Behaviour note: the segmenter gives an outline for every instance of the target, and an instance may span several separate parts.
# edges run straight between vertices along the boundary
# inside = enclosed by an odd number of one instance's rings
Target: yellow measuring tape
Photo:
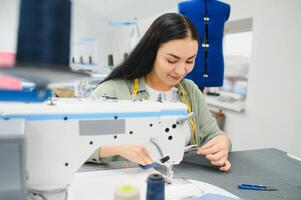
[[[193,116],[190,120],[189,118],[189,122],[190,124],[192,129],[192,133],[191,144],[196,144],[196,128],[195,123],[193,119]],[[191,105],[188,102],[186,98],[184,93],[182,91],[181,95],[184,103],[187,107],[188,113],[191,113],[192,111]],[[184,92],[185,90],[183,86]]]
[[[135,97],[137,96],[139,87],[139,80],[137,77],[134,81],[134,86],[132,96]]]
[[[190,120],[189,118],[189,122],[191,126],[192,130],[192,135],[191,144],[196,144],[196,126],[194,121],[192,117]],[[137,78],[135,79],[134,80],[134,85],[133,89],[132,96],[135,97],[137,96],[139,87],[139,79]],[[183,92],[181,94],[183,101],[183,102],[187,107],[188,113],[191,113],[192,111],[191,105],[190,105],[185,96]],[[183,89],[186,94],[185,88],[182,86]]]

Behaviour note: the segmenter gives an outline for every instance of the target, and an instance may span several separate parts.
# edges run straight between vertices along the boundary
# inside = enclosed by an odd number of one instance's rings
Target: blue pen
[[[268,191],[272,191],[279,190],[273,186],[268,186],[256,184],[238,184],[238,188],[240,189],[251,190],[255,190]]]

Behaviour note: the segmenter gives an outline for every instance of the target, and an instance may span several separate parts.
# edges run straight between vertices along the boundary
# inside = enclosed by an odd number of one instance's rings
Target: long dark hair
[[[133,80],[144,76],[151,72],[157,55],[157,52],[161,44],[165,43],[171,40],[179,39],[183,39],[189,37],[198,41],[198,35],[196,29],[190,20],[184,16],[180,14],[176,13],[168,13],[162,15],[155,20],[151,25],[137,45],[130,54],[129,57],[113,70],[106,79],[101,82],[104,82],[113,79],[121,78],[122,79]]]

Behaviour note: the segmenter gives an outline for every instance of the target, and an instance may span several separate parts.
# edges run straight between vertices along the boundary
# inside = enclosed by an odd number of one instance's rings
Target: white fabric
[[[149,100],[152,101],[157,101],[158,98],[161,93],[163,99],[161,100],[167,101],[173,102],[171,101],[173,101],[173,97],[172,92],[174,87],[172,88],[168,91],[162,91],[156,90],[152,88],[146,84],[146,87],[149,94]]]

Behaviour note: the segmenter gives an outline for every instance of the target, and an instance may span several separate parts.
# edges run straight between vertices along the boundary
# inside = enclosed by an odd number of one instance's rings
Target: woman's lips
[[[169,75],[172,79],[176,80],[180,80],[181,78],[182,77]]]

